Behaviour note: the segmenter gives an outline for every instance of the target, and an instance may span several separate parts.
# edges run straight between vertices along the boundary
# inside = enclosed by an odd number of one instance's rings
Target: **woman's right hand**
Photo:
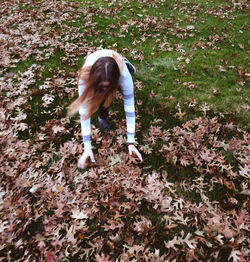
[[[129,144],[128,147],[129,151],[129,155],[132,155],[133,154],[137,156],[141,162],[143,161],[142,157],[140,153],[137,149],[133,144]]]
[[[87,161],[89,157],[91,161],[93,163],[95,163],[95,161],[92,149],[85,149],[84,152],[78,161],[78,168],[81,168],[82,169],[86,167],[87,165]]]

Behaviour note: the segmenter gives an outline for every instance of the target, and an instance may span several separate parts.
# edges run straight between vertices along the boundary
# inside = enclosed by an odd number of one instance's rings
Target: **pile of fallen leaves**
[[[139,167],[135,159],[127,155],[125,144],[125,131],[119,129],[103,136],[93,125],[93,135],[96,146],[97,164],[82,172],[76,169],[76,161],[83,149],[81,144],[71,140],[61,143],[58,148],[51,141],[48,148],[43,149],[43,143],[20,139],[13,131],[22,120],[2,121],[10,126],[1,137],[1,250],[2,258],[7,257],[16,261],[48,260],[48,261],[92,259],[98,261],[112,261],[117,258],[121,261],[165,261],[166,259],[182,261],[197,261],[218,258],[244,262],[247,255],[248,240],[246,235],[249,230],[247,207],[248,202],[246,198],[239,206],[237,198],[241,194],[249,194],[247,182],[249,178],[249,137],[235,125],[222,126],[216,118],[211,119],[204,116],[169,130],[162,129],[158,126],[150,126],[155,138],[163,141],[162,154],[166,159],[161,170],[148,172],[147,168]],[[183,198],[175,183],[169,181],[167,166],[172,165],[177,169],[181,166],[192,166],[193,174],[191,179],[181,181],[181,190],[198,194],[201,200],[196,204]],[[211,200],[207,194],[219,183],[228,189],[227,197],[220,202]],[[65,132],[67,123],[60,123],[60,128],[52,122],[50,128],[53,141],[53,133]],[[145,144],[140,149],[153,147],[152,155],[156,152],[149,139],[145,138]],[[234,167],[225,158],[225,152],[230,152],[234,160]],[[234,135],[228,139],[228,134],[222,132],[229,128]],[[45,128],[41,135],[46,142],[47,132]]]
[[[247,207],[247,200],[239,207],[237,198],[240,193],[248,194],[247,181],[249,177],[249,150],[248,145],[249,137],[235,126],[222,126],[215,118],[211,119],[205,117],[186,122],[183,126],[155,133],[155,138],[163,140],[162,154],[166,157],[165,167],[159,171],[146,172],[144,168],[138,167],[136,160],[126,154],[125,140],[118,130],[104,137],[93,125],[93,136],[98,149],[97,164],[82,172],[76,169],[76,159],[82,151],[82,146],[75,141],[63,142],[58,149],[50,142],[50,147],[42,151],[41,142],[37,143],[20,139],[12,132],[1,138],[1,256],[17,260],[39,260],[46,259],[50,261],[65,259],[94,259],[98,261],[112,261],[115,257],[122,261],[163,261],[167,259],[188,260],[205,260],[209,258],[233,258],[233,261],[243,261],[247,253],[247,241],[246,234],[249,230]],[[194,175],[191,180],[182,180],[181,189],[187,191],[194,192],[200,196],[201,201],[194,203],[186,200],[179,194],[176,184],[169,181],[166,169],[170,162],[173,166],[192,166]],[[218,183],[229,189],[226,199],[221,202],[210,200],[207,194]],[[223,132],[224,128],[230,128],[234,135],[230,139],[224,140]],[[225,159],[224,152],[231,152],[235,161],[234,167]],[[52,132],[61,132],[62,124],[61,129],[51,126]],[[237,189],[233,181],[241,181]],[[145,145],[152,146],[145,137]],[[10,123],[10,129],[15,128]],[[117,137],[116,142],[111,138]]]
[[[196,109],[202,111],[204,116],[167,130],[164,119],[156,119],[150,123],[148,131],[140,140],[139,148],[144,155],[145,163],[139,164],[137,160],[127,154],[125,122],[117,117],[117,111],[112,114],[114,130],[104,135],[96,126],[92,125],[92,136],[97,163],[84,170],[76,169],[76,163],[83,150],[80,126],[65,118],[63,112],[67,103],[61,102],[65,97],[72,99],[75,87],[75,73],[57,72],[56,77],[44,77],[42,73],[46,68],[43,62],[59,50],[66,53],[63,63],[76,63],[72,57],[81,54],[86,54],[94,49],[82,41],[80,48],[73,41],[84,36],[77,28],[69,27],[66,22],[69,18],[76,19],[85,12],[88,22],[88,11],[68,2],[60,1],[8,1],[8,5],[0,3],[0,12],[4,29],[0,36],[0,47],[2,55],[1,67],[14,68],[27,58],[32,57],[32,63],[25,71],[5,72],[1,75],[0,126],[0,261],[247,261],[248,252],[249,216],[247,210],[249,191],[249,135],[232,121],[227,121],[223,116],[208,117],[204,108]],[[148,166],[147,159],[151,155],[158,155],[161,160],[161,165],[157,167]],[[220,187],[224,193],[220,202],[212,198],[211,192]],[[177,177],[187,168],[191,172],[189,176],[175,183],[172,173]],[[194,194],[198,200],[194,201],[186,199],[184,193]],[[138,103],[138,119],[141,119],[142,105]],[[88,26],[84,34],[91,33],[91,18]],[[180,109],[173,117],[180,118],[182,113]],[[140,121],[138,120],[136,129],[140,132]],[[136,82],[136,86],[141,86],[141,82]],[[150,1],[153,6],[157,1]]]

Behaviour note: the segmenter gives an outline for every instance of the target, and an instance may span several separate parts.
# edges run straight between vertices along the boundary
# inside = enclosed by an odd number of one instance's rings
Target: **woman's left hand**
[[[142,162],[143,161],[142,157],[140,153],[134,145],[128,145],[129,155],[135,154],[140,160]]]

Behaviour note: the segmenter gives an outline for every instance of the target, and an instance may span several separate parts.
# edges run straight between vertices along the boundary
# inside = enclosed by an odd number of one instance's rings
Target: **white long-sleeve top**
[[[121,87],[122,92],[124,101],[124,110],[126,115],[127,133],[127,143],[135,143],[135,117],[134,94],[134,87],[132,77],[125,64],[124,59],[121,55],[112,50],[104,49],[103,50],[99,50],[91,54],[86,58],[83,68],[86,67],[92,66],[99,58],[104,57],[113,57],[116,61],[120,70],[121,76],[120,74],[119,84]],[[87,104],[83,104],[79,109],[81,124],[81,130],[83,138],[84,148],[89,150],[91,147],[91,119],[89,118],[85,120],[84,117],[87,113]],[[85,88],[84,81],[79,78],[78,87],[78,93],[80,97]]]

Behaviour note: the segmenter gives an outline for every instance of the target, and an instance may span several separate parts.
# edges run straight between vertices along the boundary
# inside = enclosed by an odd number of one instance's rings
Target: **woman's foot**
[[[98,121],[100,128],[104,131],[110,131],[110,124],[108,120],[107,119],[103,119],[99,117],[98,116]]]

